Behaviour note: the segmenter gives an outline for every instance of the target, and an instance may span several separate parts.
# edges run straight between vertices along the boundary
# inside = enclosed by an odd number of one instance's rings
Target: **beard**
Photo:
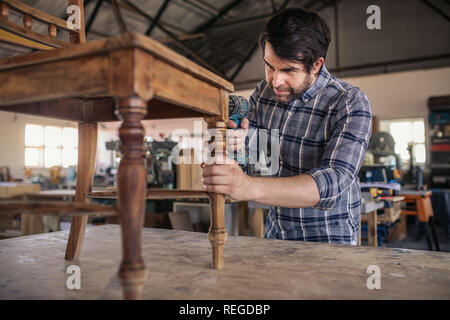
[[[301,98],[302,94],[307,90],[309,89],[313,82],[313,75],[309,74],[308,74],[301,85],[300,84],[297,88],[293,88],[286,86],[279,86],[275,88],[274,87],[272,82],[269,83],[269,85],[272,90],[275,97],[275,100],[279,102],[288,103],[293,100]],[[282,91],[289,92],[289,95],[277,95],[274,90],[275,89],[278,91]]]

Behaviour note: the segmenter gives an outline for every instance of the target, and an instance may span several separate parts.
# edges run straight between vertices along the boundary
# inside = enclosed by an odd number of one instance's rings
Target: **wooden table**
[[[0,182],[0,199],[7,199],[9,198],[20,197],[25,194],[30,193],[39,192],[40,190],[40,185],[38,184],[25,183],[15,182]]]
[[[31,215],[25,213],[21,214],[20,226],[14,226],[14,220],[15,212],[0,212],[0,229],[5,229],[5,231],[0,233],[0,237],[14,237],[24,235],[36,234],[45,232],[45,228],[43,220],[43,217]],[[11,200],[23,199],[26,194],[31,193],[39,192],[40,188],[39,184],[15,182],[0,182],[0,203],[4,203]]]
[[[122,125],[119,132],[123,157],[117,176],[119,207],[122,232],[123,259],[119,271],[125,298],[139,298],[146,275],[146,268],[142,260],[140,240],[146,193],[146,174],[142,158],[144,131],[140,120],[150,119],[202,117],[208,122],[208,128],[216,130],[215,149],[217,155],[225,155],[225,135],[228,116],[228,94],[234,90],[233,85],[155,41],[140,34],[127,33],[115,38],[104,39],[74,46],[0,60],[0,110],[44,116],[79,122],[79,150],[76,201],[85,201],[92,188],[93,181],[98,122],[122,120]],[[223,246],[227,235],[223,225],[224,196],[219,194],[208,194],[211,202],[211,226],[209,234],[213,253],[213,266],[219,269],[223,267]],[[75,260],[79,257],[88,216],[74,217],[66,251],[66,259]],[[178,195],[178,191],[157,194]]]
[[[358,245],[361,245],[361,223],[366,222],[367,224],[367,232],[368,246],[378,247],[377,224],[377,210],[383,208],[384,204],[383,202],[369,201],[363,201],[362,204],[360,222]]]
[[[142,236],[143,257],[150,271],[141,296],[145,299],[231,299],[253,299],[257,300],[274,299],[288,300],[293,299],[450,299],[450,253],[415,250],[353,246],[296,241],[287,241],[250,237],[230,236],[226,243],[225,258],[227,262],[226,269],[212,270],[207,253],[210,249],[202,233],[160,229],[144,228]],[[74,262],[64,260],[63,255],[68,232],[64,231],[0,241],[0,299],[120,299],[120,283],[116,273],[116,268],[121,259],[120,253],[117,249],[120,245],[120,228],[114,224],[87,228],[82,261]],[[66,288],[66,280],[72,275],[65,272],[73,264],[79,265],[81,275],[80,290],[70,290]],[[379,266],[381,275],[381,289],[368,289],[366,284],[370,275],[366,269],[371,265]]]
[[[368,231],[368,246],[378,246],[377,224],[393,223],[400,217],[401,213],[401,204],[405,197],[399,196],[395,196],[393,197],[384,197],[380,199],[383,200],[378,202],[372,201],[362,203],[362,209],[360,223],[364,222],[367,223]],[[405,219],[401,222],[405,230],[406,235],[406,221]],[[377,213],[378,209],[383,209],[383,213],[379,215]],[[385,202],[389,203],[390,207],[386,208]]]
[[[74,201],[75,197],[75,192],[77,192],[73,189],[52,189],[50,190],[43,190],[38,192],[27,194],[27,198],[38,199],[51,199],[67,201]]]

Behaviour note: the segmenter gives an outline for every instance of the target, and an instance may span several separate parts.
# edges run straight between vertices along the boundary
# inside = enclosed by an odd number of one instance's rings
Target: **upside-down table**
[[[75,200],[79,202],[95,196],[92,190],[94,172],[98,122],[122,120],[122,124],[119,133],[123,158],[120,164],[117,179],[117,195],[119,202],[119,218],[121,223],[123,256],[119,271],[124,297],[132,299],[139,298],[146,275],[146,268],[142,260],[140,239],[146,197],[160,198],[205,195],[206,191],[161,190],[153,192],[146,189],[145,169],[142,156],[144,132],[141,120],[156,119],[203,117],[208,124],[208,129],[216,129],[215,150],[225,155],[225,134],[228,115],[228,94],[234,90],[233,85],[153,40],[140,34],[127,33],[117,37],[95,41],[66,48],[34,53],[0,60],[0,110],[64,119],[78,122],[79,141],[78,170]],[[223,268],[223,246],[227,235],[224,226],[224,195],[210,193],[209,197],[211,206],[211,225],[208,237],[212,245],[214,268]],[[66,260],[76,260],[80,255],[87,219],[86,215],[74,217],[66,251]]]

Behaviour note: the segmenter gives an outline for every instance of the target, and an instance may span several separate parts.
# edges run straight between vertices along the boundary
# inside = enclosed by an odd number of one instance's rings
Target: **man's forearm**
[[[288,177],[271,178],[259,177],[251,177],[252,193],[252,201],[263,204],[291,208],[303,208],[316,206],[320,199],[320,195],[315,180],[309,175],[303,174],[298,176]]]

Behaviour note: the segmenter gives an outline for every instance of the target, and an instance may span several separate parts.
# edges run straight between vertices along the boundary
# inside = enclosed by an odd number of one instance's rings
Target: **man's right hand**
[[[236,123],[232,120],[228,120],[227,128],[234,130],[227,130],[227,149],[232,151],[241,150],[245,150],[245,139],[248,133],[249,121],[247,118],[243,118],[240,124],[240,129],[236,129]]]

